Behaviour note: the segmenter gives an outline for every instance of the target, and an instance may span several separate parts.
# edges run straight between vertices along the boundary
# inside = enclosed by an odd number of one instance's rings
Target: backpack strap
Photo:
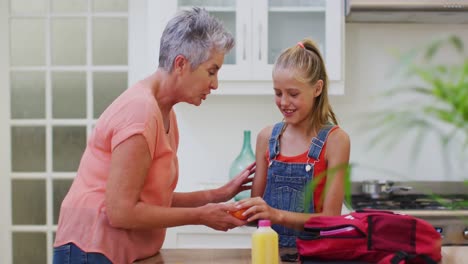
[[[437,262],[435,261],[427,255],[425,254],[409,254],[403,251],[399,251],[395,253],[395,254],[383,259],[383,261],[388,259],[389,257],[389,263],[392,264],[398,264],[404,261],[403,263],[414,263],[410,260],[416,259],[420,259],[424,261],[424,263],[429,264],[437,264]]]

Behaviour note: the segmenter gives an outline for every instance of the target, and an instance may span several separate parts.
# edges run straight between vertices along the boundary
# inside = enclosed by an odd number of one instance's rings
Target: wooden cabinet
[[[284,48],[294,45],[303,38],[310,37],[318,44],[325,58],[331,84],[331,94],[340,94],[344,93],[343,82],[344,6],[343,1],[339,0],[212,0],[182,0],[174,1],[152,0],[147,2],[147,16],[146,31],[149,35],[148,48],[153,50],[149,58],[153,67],[157,66],[157,61],[160,37],[167,22],[178,10],[189,9],[194,6],[204,7],[213,15],[223,21],[236,40],[236,47],[226,56],[223,68],[219,73],[220,87],[216,92],[223,94],[273,94],[272,90],[271,73],[273,64],[276,58]]]

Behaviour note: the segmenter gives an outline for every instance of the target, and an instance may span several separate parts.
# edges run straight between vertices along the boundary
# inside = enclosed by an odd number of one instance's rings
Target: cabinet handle
[[[259,46],[258,53],[259,51],[258,56],[260,62],[262,59],[262,52],[261,54],[262,49],[261,47],[262,41],[261,43],[262,35],[262,25],[260,22],[259,27]]]
[[[246,59],[246,24],[243,24],[243,52],[242,54],[244,62]]]

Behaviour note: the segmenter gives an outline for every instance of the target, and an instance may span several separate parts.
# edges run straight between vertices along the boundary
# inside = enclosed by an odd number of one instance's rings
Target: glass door
[[[178,3],[178,10],[188,10],[195,6],[200,6],[208,10],[210,14],[211,14],[223,22],[225,27],[235,36],[236,34],[236,0],[224,0],[226,1],[218,0],[179,0]],[[231,65],[236,64],[237,59],[236,56],[236,51],[234,48],[230,53],[225,56],[224,63],[226,65]]]
[[[180,10],[188,10],[194,7],[200,7],[204,8],[211,14],[222,21],[227,29],[234,37],[236,41],[235,48],[228,54],[226,54],[222,69],[219,73],[219,81],[247,79],[250,72],[250,38],[251,34],[250,25],[250,10],[251,5],[250,0],[182,0],[174,1],[152,0],[148,2],[148,19],[147,23],[148,41],[148,53],[152,59],[152,67],[157,67],[157,60],[159,53],[160,38],[167,22]]]
[[[284,49],[296,44],[296,43],[305,38],[310,38],[316,42],[323,54],[325,54],[326,40],[326,4],[324,0],[267,0],[263,1],[255,1],[255,10],[264,10],[262,14],[258,15],[253,25],[254,36],[253,45],[254,72],[256,79],[267,80],[271,79],[272,66],[278,56]]]
[[[323,54],[331,82],[330,93],[335,94],[342,94],[344,90],[342,74],[343,70],[344,20],[344,1],[306,0],[183,0],[175,1],[151,0],[148,4],[148,17],[146,30],[148,37],[147,54],[150,54],[152,67],[156,67],[159,47],[159,41],[163,28],[176,11],[182,9],[188,9],[194,6],[204,7],[215,16],[221,19],[235,37],[236,43],[235,50],[226,56],[224,65],[219,75],[221,89],[213,92],[219,94],[272,94],[271,70],[276,58],[284,48],[294,45],[302,39],[308,37],[316,41]]]
[[[204,8],[212,15],[222,21],[227,30],[233,35],[236,41],[235,47],[225,56],[223,68],[219,73],[219,80],[237,80],[240,78],[245,78],[248,73],[248,60],[250,56],[250,11],[250,1],[244,0],[178,0],[178,10],[188,10],[195,6]]]
[[[0,45],[1,53],[7,55],[0,65],[0,74],[5,77],[0,84],[0,96],[7,106],[2,113],[2,138],[7,138],[3,161],[9,165],[1,167],[2,186],[0,192],[8,194],[6,208],[6,226],[1,226],[2,234],[6,233],[1,252],[6,261],[1,263],[52,263],[52,248],[61,203],[73,180],[88,138],[96,120],[109,103],[128,87],[128,0],[105,0],[100,1],[84,0],[63,1],[59,0],[1,0],[2,18],[1,27],[8,29],[0,31],[0,38],[9,41],[4,45]]]

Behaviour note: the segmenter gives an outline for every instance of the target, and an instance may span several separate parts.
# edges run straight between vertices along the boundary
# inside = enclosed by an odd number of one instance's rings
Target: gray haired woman
[[[226,213],[237,209],[231,204],[222,204],[241,191],[249,189],[250,176],[255,170],[254,163],[225,185],[217,189],[184,193],[174,192],[178,179],[178,164],[177,151],[179,139],[177,122],[173,106],[181,102],[198,105],[218,86],[217,74],[223,64],[224,56],[234,45],[233,36],[224,29],[222,24],[203,9],[195,8],[189,11],[183,11],[169,21],[162,35],[158,69],[151,75],[133,85],[118,97],[101,115],[87,144],[75,179],[67,195],[62,203],[54,248],[54,263],[124,263],[129,263],[152,256],[159,251],[164,241],[166,228],[184,225],[205,225],[214,229],[224,231],[247,223]]]

